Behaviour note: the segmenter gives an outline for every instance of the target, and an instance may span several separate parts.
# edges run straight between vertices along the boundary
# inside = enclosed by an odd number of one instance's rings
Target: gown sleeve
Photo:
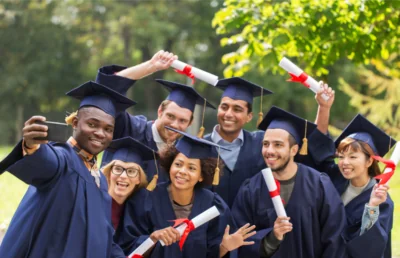
[[[222,241],[226,226],[229,224],[230,226],[230,232],[231,234],[236,231],[236,224],[235,224],[230,210],[228,206],[222,198],[218,194],[214,193],[213,205],[215,205],[219,211],[220,215],[214,219],[210,221],[207,231],[207,258],[218,258],[220,251],[220,245]],[[223,257],[229,257],[229,253]]]
[[[351,258],[352,257],[383,257],[385,252],[390,252],[390,240],[391,230],[393,226],[393,216],[394,206],[392,200],[388,197],[387,201],[379,206],[380,213],[378,219],[374,225],[363,234],[351,239],[347,243],[347,250]],[[345,239],[350,238],[345,230],[344,235]]]
[[[153,228],[149,214],[152,208],[152,204],[149,191],[142,189],[137,192],[131,197],[127,200],[123,220],[120,224],[116,233],[114,237],[114,241],[121,247],[126,256],[131,253],[141,244],[148,238],[153,231]]]
[[[60,176],[65,159],[61,152],[56,150],[54,146],[50,144],[42,144],[38,150],[31,155],[22,156],[22,141],[20,141],[6,158],[2,161],[0,166],[3,172],[6,170],[27,184],[34,186],[39,190],[51,186]]]
[[[342,233],[346,226],[346,216],[343,204],[338,193],[329,178],[325,174],[321,174],[320,179],[320,195],[319,217],[321,232],[321,247],[322,253],[321,257],[345,257],[345,243],[342,237]]]
[[[263,239],[265,237],[273,230],[273,225],[271,227],[260,229],[259,225],[257,225],[256,216],[257,203],[257,198],[252,191],[252,185],[249,179],[244,182],[239,191],[233,205],[232,210],[233,217],[236,223],[237,227],[241,227],[247,223],[249,223],[256,226],[257,233],[253,236],[247,239],[247,241],[253,241],[256,243],[253,245],[243,246],[239,248],[238,253],[239,257],[260,257],[260,249],[262,245]]]

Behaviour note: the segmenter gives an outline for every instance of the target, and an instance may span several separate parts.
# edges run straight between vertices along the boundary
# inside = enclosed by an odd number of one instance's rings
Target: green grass
[[[11,219],[23,196],[27,189],[27,185],[16,178],[12,175],[7,172],[0,176],[0,188],[1,192],[0,197],[0,231],[7,225]],[[400,203],[400,167],[399,167],[393,177],[390,183],[391,188],[389,192],[395,204],[394,219],[394,226],[392,232],[392,252],[393,256],[400,256],[400,245],[396,245],[395,243],[400,243],[400,211],[396,204],[396,203]],[[10,152],[11,148],[12,147],[0,147],[0,161]]]

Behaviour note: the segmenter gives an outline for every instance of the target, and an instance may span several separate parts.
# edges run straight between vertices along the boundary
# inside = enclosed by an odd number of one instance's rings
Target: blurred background
[[[183,61],[222,77],[240,76],[273,91],[273,95],[263,98],[262,107],[265,114],[271,105],[275,105],[313,121],[316,115],[317,105],[312,92],[299,84],[285,82],[289,76],[277,65],[283,56],[288,57],[316,79],[326,81],[336,92],[336,98],[331,114],[331,134],[338,135],[357,113],[361,113],[396,139],[400,138],[400,1],[390,0],[228,0],[61,0],[0,0],[0,130],[0,159],[5,157],[13,145],[20,140],[24,121],[34,114],[44,115],[49,120],[63,122],[66,112],[75,112],[78,102],[64,96],[65,92],[89,80],[94,80],[98,69],[102,66],[113,64],[132,66],[148,60],[160,49],[174,52]],[[154,74],[137,82],[127,95],[139,103],[129,113],[146,115],[150,120],[155,119],[158,106],[168,93],[153,80],[159,78],[190,84],[191,80],[169,69]],[[0,179],[0,234],[5,231],[27,187],[6,172]],[[217,106],[221,93],[212,86],[197,80],[193,86]],[[392,233],[393,253],[400,256],[400,228],[399,208],[395,207],[395,225]],[[400,202],[400,177],[398,172],[392,180],[390,193],[395,202]],[[207,110],[205,121],[206,132],[210,132],[216,123],[216,111]],[[253,111],[255,118],[245,129],[254,130],[261,102],[258,98],[254,103]],[[195,123],[190,132],[195,133],[198,127]]]

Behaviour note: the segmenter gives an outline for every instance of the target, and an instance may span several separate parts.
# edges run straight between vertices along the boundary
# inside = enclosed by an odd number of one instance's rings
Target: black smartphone
[[[56,142],[66,142],[72,134],[72,127],[67,125],[68,124],[63,123],[48,121],[35,121],[35,123],[44,125],[48,126],[47,137],[38,137],[34,139],[37,140],[46,140]]]

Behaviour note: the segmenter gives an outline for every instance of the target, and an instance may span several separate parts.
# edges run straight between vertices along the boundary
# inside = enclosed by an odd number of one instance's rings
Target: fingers
[[[256,231],[252,231],[252,232],[246,234],[243,238],[244,240],[255,235],[257,232]]]
[[[229,231],[230,227],[228,224],[225,229],[224,235],[229,235]]]
[[[45,125],[35,123],[35,122],[40,121],[46,121],[46,118],[42,116],[34,116],[25,122],[25,125],[23,129],[22,128],[23,137],[26,147],[31,148],[38,144],[45,144],[49,141],[45,140],[38,140],[35,138],[42,138],[47,137],[47,133],[48,127]]]
[[[35,123],[35,121],[46,121],[46,118],[42,116],[33,116],[25,122],[25,126]]]
[[[244,244],[242,245],[247,245],[245,246],[249,245],[252,245],[256,243],[253,241],[246,241],[242,243]]]

